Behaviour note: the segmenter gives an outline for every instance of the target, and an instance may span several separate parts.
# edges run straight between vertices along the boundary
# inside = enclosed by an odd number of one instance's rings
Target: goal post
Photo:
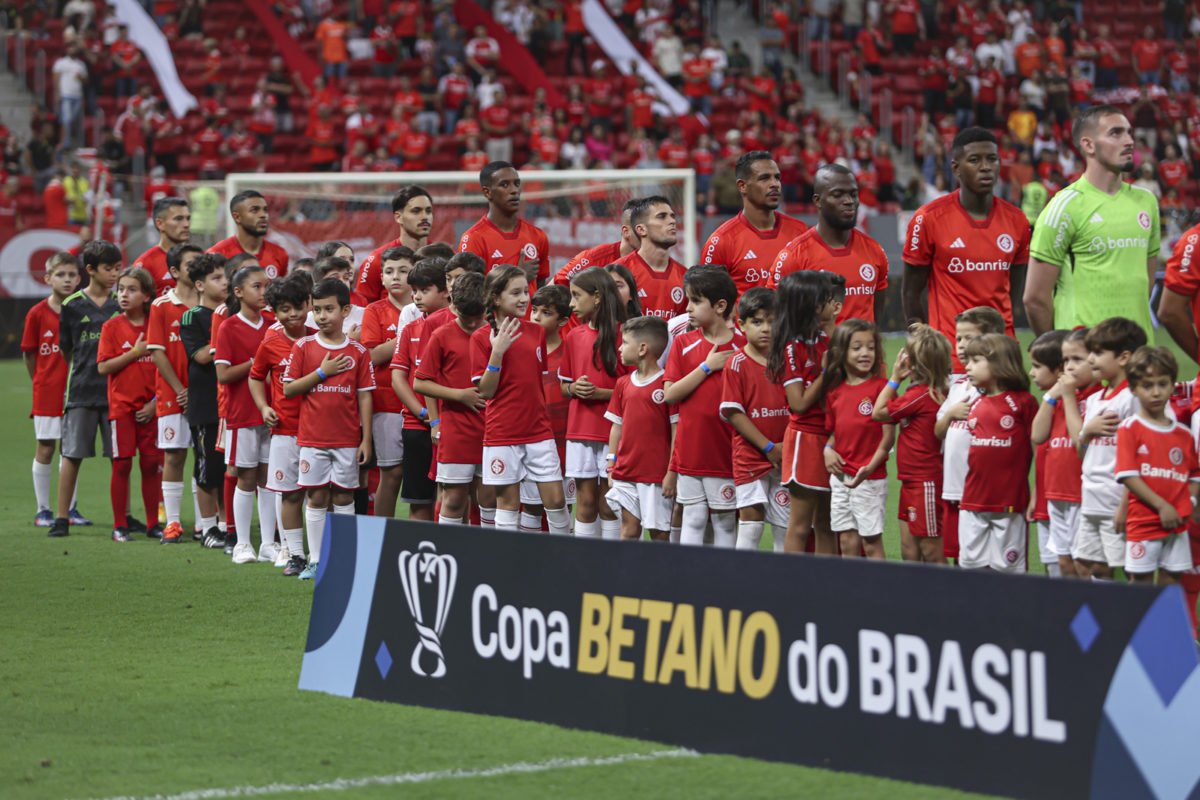
[[[416,184],[427,188],[434,200],[434,225],[429,241],[445,241],[456,247],[463,232],[485,214],[487,203],[480,191],[477,172],[356,172],[352,173],[232,173],[225,177],[222,203],[226,236],[234,234],[236,227],[227,210],[228,200],[239,192],[252,189],[261,192],[270,202],[271,232],[267,237],[285,248],[292,259],[313,255],[323,241],[344,240],[360,259],[371,250],[398,236],[391,208],[391,196],[402,186]],[[625,169],[617,170],[522,170],[522,218],[546,231],[551,247],[551,267],[556,269],[581,250],[618,239],[621,208],[628,199],[656,195],[667,197],[678,215],[678,240],[672,256],[689,267],[697,262],[699,232],[696,205],[696,179],[693,169]]]

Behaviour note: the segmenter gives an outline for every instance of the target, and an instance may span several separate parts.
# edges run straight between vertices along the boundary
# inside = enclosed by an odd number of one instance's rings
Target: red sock
[[[375,514],[374,507],[376,494],[380,481],[380,471],[379,467],[372,467],[367,474],[368,505],[367,514],[372,516]]]
[[[224,479],[224,490],[223,490],[226,513],[227,533],[236,533],[236,528],[233,512],[234,493],[237,487],[237,479],[236,475],[225,474]]]
[[[1200,634],[1198,630],[1197,604],[1200,599],[1200,574],[1186,573],[1181,576],[1181,587],[1185,593],[1186,603],[1194,634]]]
[[[473,502],[469,502],[469,520],[470,524],[479,527],[481,523],[479,508],[477,504]]]
[[[128,523],[127,519],[129,486],[132,463],[132,458],[112,459],[112,473],[110,483],[110,495],[113,512],[114,528],[126,528]]]
[[[158,513],[159,505],[162,500],[162,478],[163,462],[160,451],[156,451],[156,457],[139,456],[139,465],[141,477],[141,493],[148,526],[152,527],[158,523]]]

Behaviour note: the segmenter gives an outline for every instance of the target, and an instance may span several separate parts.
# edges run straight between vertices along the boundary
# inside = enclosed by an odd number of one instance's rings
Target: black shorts
[[[225,468],[224,454],[217,449],[219,427],[217,423],[200,426],[191,426],[194,451],[194,477],[199,487],[209,490],[219,489],[223,487]]]
[[[403,480],[399,500],[410,505],[430,505],[436,500],[436,485],[429,475],[432,459],[432,439],[429,431],[405,429],[401,435],[404,449],[403,472]]]

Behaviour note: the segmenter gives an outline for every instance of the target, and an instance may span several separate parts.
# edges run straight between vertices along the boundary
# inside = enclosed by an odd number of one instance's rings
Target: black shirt
[[[200,364],[195,361],[195,356],[198,352],[209,350],[213,309],[202,306],[195,306],[184,313],[181,321],[180,336],[188,356],[188,404],[185,415],[190,425],[198,427],[215,424],[219,421],[217,403],[217,377],[214,363]]]
[[[63,301],[60,317],[60,347],[69,364],[65,408],[107,408],[107,378],[99,374],[97,359],[101,330],[105,322],[121,313],[116,297],[111,294],[103,305],[98,305],[81,289]]]

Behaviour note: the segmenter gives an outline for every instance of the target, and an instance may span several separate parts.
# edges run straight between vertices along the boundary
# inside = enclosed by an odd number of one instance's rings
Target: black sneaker
[[[164,528],[161,524],[157,524],[147,530],[145,534],[147,538],[158,540],[162,539]]]
[[[118,527],[113,530],[111,537],[113,542],[123,543],[132,541],[133,537],[132,537],[128,528],[124,528]]]
[[[237,537],[235,532],[227,532],[224,539],[223,547],[225,555],[232,555],[234,547],[237,543]]]
[[[47,535],[53,538],[64,537],[69,536],[69,520],[66,518],[54,518]]]
[[[213,526],[206,533],[203,540],[203,547],[209,549],[219,549],[224,547],[225,536],[217,526]]]
[[[147,533],[147,528],[146,524],[132,516],[127,515],[127,523],[126,527],[130,533]]]
[[[294,577],[300,575],[307,565],[307,561],[302,556],[291,556],[287,564],[283,569],[282,574],[288,577]]]

